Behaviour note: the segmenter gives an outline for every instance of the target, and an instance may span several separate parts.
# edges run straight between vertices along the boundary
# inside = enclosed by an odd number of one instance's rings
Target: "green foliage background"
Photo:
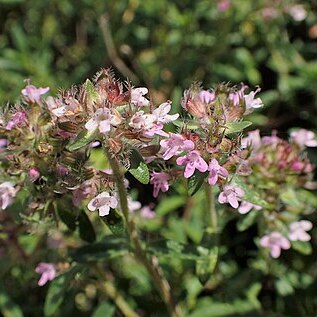
[[[242,81],[252,86],[260,85],[263,92],[261,96],[266,106],[262,113],[253,115],[252,120],[266,132],[276,128],[283,132],[294,125],[317,130],[317,39],[317,1],[233,0],[231,8],[223,13],[218,10],[216,0],[116,0],[50,0],[0,0],[0,104],[18,100],[26,78],[30,78],[36,86],[50,86],[55,93],[60,87],[67,88],[91,76],[102,67],[112,67],[121,78],[129,77],[135,86],[146,85],[157,103],[171,98],[177,112],[182,92],[194,81],[201,81],[206,88],[227,80],[238,85]],[[263,279],[260,261],[250,260],[249,256],[254,250],[254,245],[244,247],[253,233],[252,228],[238,234],[228,218],[222,222],[224,247],[220,250],[223,260],[219,265],[219,274],[214,276],[208,288],[203,289],[193,267],[191,273],[183,274],[183,268],[193,265],[176,258],[162,260],[164,265],[169,268],[168,278],[173,281],[178,296],[183,298],[192,316],[315,316],[317,309],[316,288],[314,255],[305,259],[293,259],[293,255],[273,265],[276,279],[269,274]],[[45,252],[36,250],[41,244],[39,235],[18,234],[16,246],[21,245],[25,250],[20,255],[18,247],[10,256],[0,260],[1,277],[6,276],[5,289],[0,288],[0,305],[3,316],[33,316],[42,316],[45,292],[34,283],[37,276],[33,271],[34,263],[41,261]],[[205,207],[201,193],[187,200],[186,190],[180,186],[157,206],[157,221],[141,224],[146,238],[148,233],[154,234],[163,226],[162,236],[175,241],[201,243],[204,222],[201,210]],[[123,266],[120,258],[107,258],[107,266],[117,278],[116,283],[132,306],[144,305],[150,310],[153,306],[158,310],[156,316],[164,316],[146,272],[129,256]],[[76,314],[76,316],[115,316],[115,308],[110,302],[101,304],[89,293],[89,283],[77,276],[72,289],[62,290],[68,299],[52,316]],[[303,3],[308,14],[305,21],[295,21],[285,10],[285,5]],[[263,16],[263,9],[275,6],[279,15],[270,21]],[[177,214],[188,203],[193,210],[190,219],[180,219]],[[47,303],[46,310],[54,309]],[[14,306],[14,300],[21,308]],[[232,238],[236,233],[239,239]]]

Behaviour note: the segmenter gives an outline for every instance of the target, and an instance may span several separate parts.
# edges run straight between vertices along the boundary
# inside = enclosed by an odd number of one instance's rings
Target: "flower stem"
[[[124,185],[124,174],[120,165],[117,159],[110,154],[106,147],[106,152],[108,160],[113,171],[113,173],[117,187],[120,202],[121,210],[124,216],[126,223],[128,234],[132,243],[134,251],[136,257],[145,267],[152,278],[153,281],[172,317],[182,317],[183,314],[180,308],[174,301],[172,297],[170,285],[166,279],[160,266],[157,258],[153,256],[149,259],[142,246],[136,226],[132,219],[130,219],[129,214],[127,198],[127,193],[126,189]]]
[[[213,187],[208,184],[205,184],[205,189],[207,205],[208,215],[208,224],[211,228],[214,233],[217,233],[218,231],[218,217],[217,212],[215,206],[215,197],[213,191]]]
[[[139,315],[133,311],[133,310],[118,291],[113,283],[102,269],[101,269],[96,265],[94,269],[102,279],[103,281],[99,283],[99,289],[108,297],[114,301],[114,302],[120,310],[125,317],[139,317]]]

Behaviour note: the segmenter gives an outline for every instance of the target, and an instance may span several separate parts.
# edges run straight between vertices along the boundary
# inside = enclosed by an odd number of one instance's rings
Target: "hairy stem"
[[[136,257],[145,267],[152,278],[154,284],[160,294],[170,313],[172,317],[179,317],[183,316],[182,312],[180,308],[174,301],[172,297],[170,285],[166,279],[160,266],[157,258],[153,256],[149,258],[143,249],[136,226],[134,222],[130,219],[129,214],[127,198],[127,193],[126,189],[124,185],[124,174],[118,161],[115,157],[112,157],[110,153],[106,150],[107,157],[113,172],[113,173],[117,187],[120,202],[121,210],[125,218],[128,234],[132,243],[134,251]]]
[[[99,284],[99,288],[105,296],[106,296],[113,300],[113,301],[117,306],[125,317],[139,317],[139,315],[133,311],[133,310],[118,291],[113,283],[106,273],[96,265],[97,266],[94,267],[95,273],[96,271],[103,281],[102,280]]]

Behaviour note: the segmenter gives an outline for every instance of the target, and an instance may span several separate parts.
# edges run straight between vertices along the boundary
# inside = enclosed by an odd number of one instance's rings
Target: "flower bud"
[[[40,178],[40,173],[38,169],[34,167],[33,167],[29,169],[28,174],[32,182],[34,182],[38,179]]]

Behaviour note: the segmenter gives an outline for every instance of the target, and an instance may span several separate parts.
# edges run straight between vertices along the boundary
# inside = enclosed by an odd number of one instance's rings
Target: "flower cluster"
[[[252,170],[252,174],[245,179],[247,185],[259,195],[258,200],[266,203],[260,206],[247,202],[243,202],[239,208],[241,214],[252,212],[260,213],[262,219],[260,231],[261,238],[260,245],[269,250],[272,257],[275,258],[279,257],[282,249],[286,250],[291,248],[292,242],[297,241],[307,242],[311,239],[307,231],[312,230],[312,223],[308,220],[302,220],[302,218],[310,214],[310,209],[309,205],[313,206],[314,202],[308,199],[307,191],[315,186],[312,180],[312,176],[313,166],[309,160],[305,151],[305,147],[317,147],[317,141],[313,132],[303,129],[290,132],[290,138],[289,142],[278,137],[275,132],[270,136],[261,137],[258,130],[249,132],[248,136],[242,140],[242,146],[244,150],[250,152],[249,156],[246,162]]]

